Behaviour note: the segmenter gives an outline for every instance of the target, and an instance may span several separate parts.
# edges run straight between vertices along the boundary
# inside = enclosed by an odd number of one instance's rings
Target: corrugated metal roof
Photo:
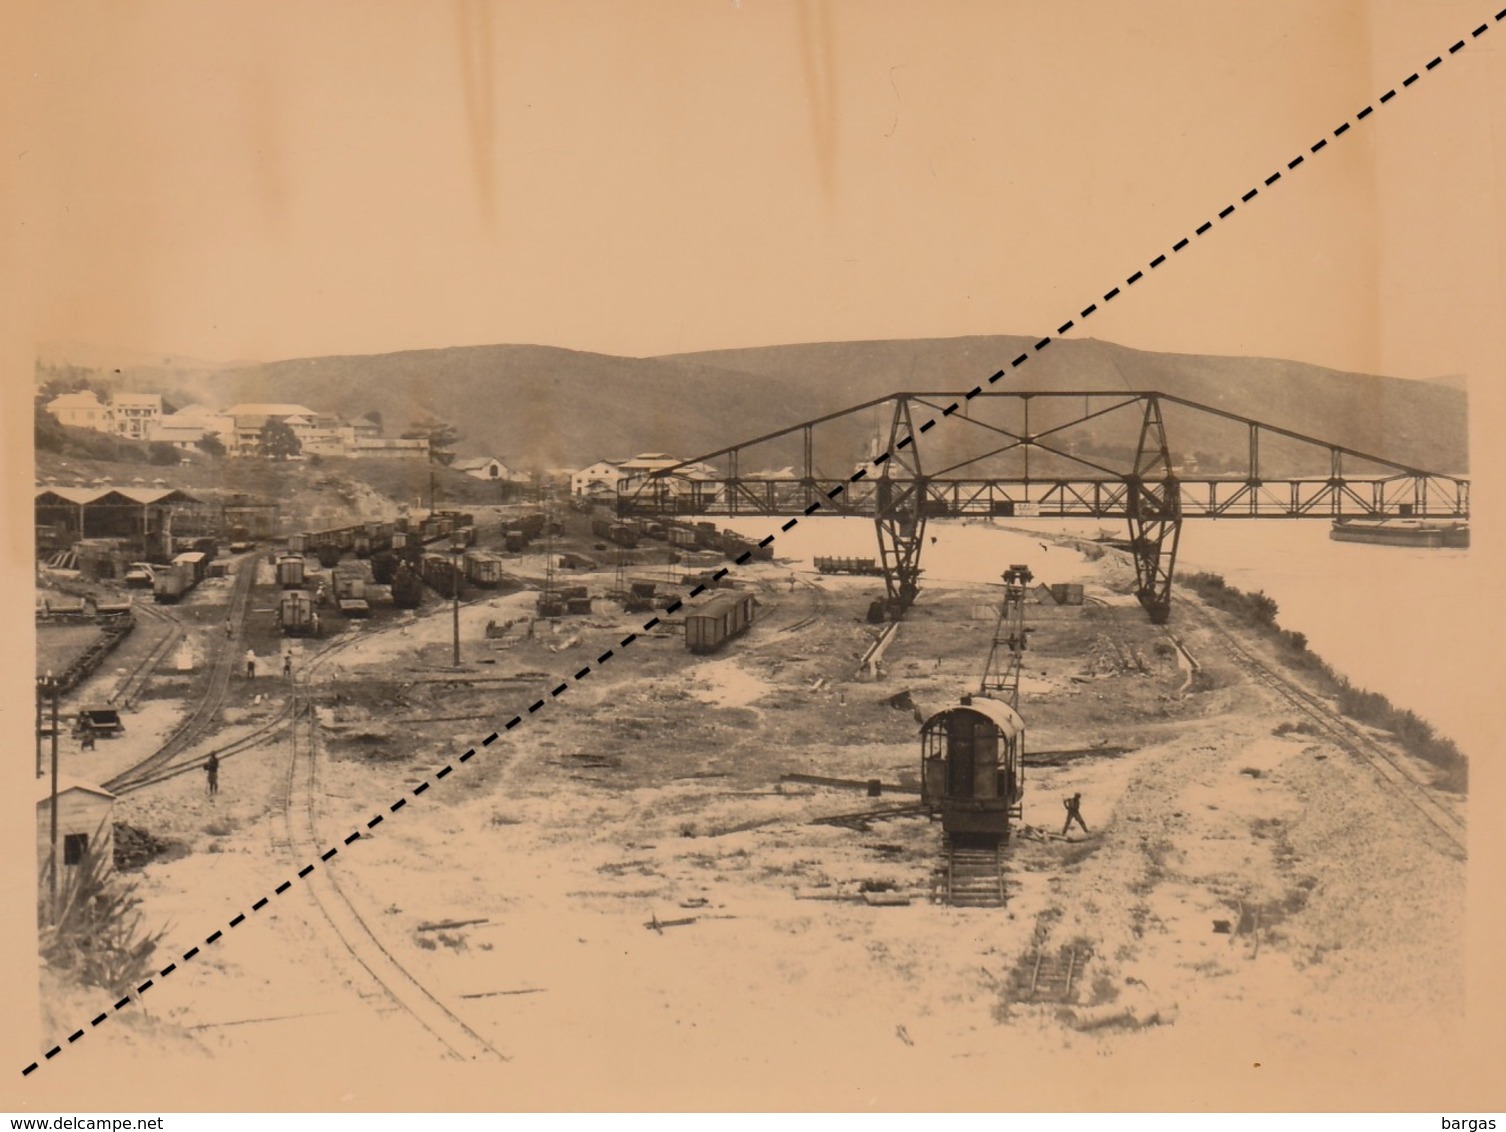
[[[1006,738],[1015,738],[1025,730],[1024,721],[1014,709],[1004,702],[974,695],[968,703],[954,705],[932,715],[922,726],[922,730],[929,728],[943,717],[955,711],[972,711],[985,716],[999,728]]]

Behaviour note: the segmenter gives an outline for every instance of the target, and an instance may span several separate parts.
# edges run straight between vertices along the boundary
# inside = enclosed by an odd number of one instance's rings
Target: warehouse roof
[[[147,505],[166,503],[196,503],[201,501],[179,489],[126,487],[58,487],[37,488],[35,503],[42,506]]]

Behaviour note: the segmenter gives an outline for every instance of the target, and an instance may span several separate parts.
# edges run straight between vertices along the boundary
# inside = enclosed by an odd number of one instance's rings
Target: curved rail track
[[[154,777],[177,756],[202,737],[217,718],[227,690],[235,659],[231,642],[214,635],[212,639],[209,684],[204,695],[158,750],[146,759],[103,783],[105,789],[118,794],[130,789],[137,781]],[[255,557],[249,555],[236,571],[228,620],[235,625],[242,624],[255,576]]]
[[[829,605],[829,595],[827,590],[818,583],[805,578],[796,577],[799,584],[811,591],[814,599],[814,609],[808,616],[781,627],[777,631],[781,633],[797,632],[813,624],[826,615]]]
[[[180,619],[168,611],[144,602],[133,602],[132,614],[144,614],[148,619],[165,623],[168,628],[162,639],[149,649],[148,653],[118,682],[114,690],[105,699],[106,704],[130,707],[144,689],[151,676],[185,634]]]
[[[1323,736],[1367,766],[1423,819],[1443,836],[1456,854],[1462,858],[1467,855],[1467,834],[1465,820],[1440,802],[1425,783],[1419,781],[1392,752],[1342,715],[1335,712],[1323,699],[1294,683],[1253,655],[1209,613],[1196,604],[1182,601],[1179,608],[1193,610],[1214,633],[1237,666],[1281,698],[1315,724]]]
[[[340,885],[340,862],[332,860],[307,878],[305,885],[324,923],[351,957],[377,985],[384,997],[432,1036],[453,1060],[508,1060],[423,985],[380,940]],[[324,845],[319,833],[319,721],[311,698],[310,665],[294,688],[287,772],[281,784],[281,813],[273,846],[287,853],[291,862],[309,862],[321,855]]]

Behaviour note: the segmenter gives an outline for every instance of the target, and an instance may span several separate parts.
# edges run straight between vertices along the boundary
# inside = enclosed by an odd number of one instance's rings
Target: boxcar
[[[173,560],[173,566],[183,566],[190,573],[195,584],[205,576],[207,569],[208,557],[203,551],[192,551],[177,555]]]
[[[289,553],[278,557],[276,564],[276,576],[279,587],[285,590],[301,590],[305,582],[305,560],[301,554]]]
[[[756,603],[753,594],[727,591],[719,594],[699,607],[687,611],[684,618],[686,646],[691,652],[706,653],[716,650],[729,639],[745,632],[754,620]]]
[[[678,526],[672,526],[667,529],[667,538],[670,545],[681,548],[692,549],[700,545],[697,533],[693,530]]]
[[[464,554],[464,564],[466,579],[474,584],[487,588],[497,588],[503,580],[502,561],[494,555],[484,551],[470,550]]]
[[[522,529],[509,529],[504,534],[504,546],[507,551],[513,553],[520,553],[527,547],[528,537]]]
[[[277,610],[277,622],[285,636],[313,636],[319,633],[319,617],[314,605],[314,598],[306,590],[286,590],[280,595]]]

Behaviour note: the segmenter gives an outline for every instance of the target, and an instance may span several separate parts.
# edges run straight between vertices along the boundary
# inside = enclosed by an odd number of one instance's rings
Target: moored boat
[[[1396,546],[1431,548],[1464,548],[1469,546],[1469,529],[1467,523],[1459,522],[1440,523],[1417,520],[1334,520],[1329,537],[1334,540]]]

